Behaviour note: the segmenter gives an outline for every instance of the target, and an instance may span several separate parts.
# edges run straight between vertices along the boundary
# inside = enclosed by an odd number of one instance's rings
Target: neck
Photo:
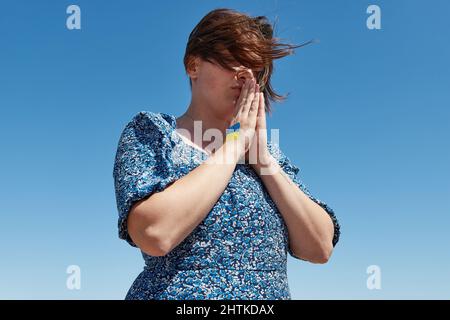
[[[179,128],[183,128],[188,130],[191,134],[192,139],[194,139],[194,121],[201,121],[201,137],[203,137],[204,132],[209,129],[218,129],[222,133],[222,137],[224,140],[225,136],[226,130],[230,125],[232,118],[224,118],[217,115],[211,112],[207,112],[211,108],[205,108],[202,110],[191,103],[189,107],[183,115],[179,119]],[[203,148],[211,143],[211,141],[202,141],[203,146],[201,147]]]

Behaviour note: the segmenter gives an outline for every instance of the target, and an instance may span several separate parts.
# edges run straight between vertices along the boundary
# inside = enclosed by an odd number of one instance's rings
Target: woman
[[[185,113],[177,119],[172,115],[147,111],[139,112],[127,125],[121,135],[114,164],[114,178],[119,217],[119,236],[133,246],[140,248],[145,261],[145,267],[129,289],[126,299],[291,299],[287,276],[287,252],[296,258],[316,263],[326,263],[339,237],[339,225],[332,209],[311,195],[297,177],[298,169],[281,151],[277,145],[267,141],[265,112],[270,110],[269,99],[278,100],[284,99],[271,89],[270,78],[273,67],[272,61],[290,54],[293,46],[276,43],[272,27],[264,16],[253,18],[230,9],[216,9],[207,14],[194,29],[189,38],[184,60],[192,91],[191,103]]]

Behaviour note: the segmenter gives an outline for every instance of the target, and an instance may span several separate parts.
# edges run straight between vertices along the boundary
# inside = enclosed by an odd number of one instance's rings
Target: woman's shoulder
[[[118,146],[118,152],[132,148],[140,151],[143,147],[155,149],[167,148],[175,144],[172,140],[174,128],[176,128],[176,118],[172,115],[161,112],[141,111],[135,114],[126,124],[120,136]]]
[[[144,110],[136,113],[128,123],[126,127],[134,127],[141,130],[146,131],[152,131],[156,130],[164,133],[171,132],[176,126],[176,119],[173,115],[161,112],[156,112]]]
[[[283,160],[284,154],[281,150],[279,144],[271,141],[269,140],[267,143],[267,147],[269,152],[275,159],[279,161],[279,162]]]
[[[161,112],[143,111],[139,111],[127,122],[120,136],[117,148],[114,167],[116,168],[118,162],[126,163],[131,162],[136,162],[139,157],[143,158],[147,157],[148,159],[170,151],[174,144],[172,139],[174,122],[176,123],[175,116]]]
[[[268,147],[269,152],[277,161],[280,166],[284,169],[290,171],[295,175],[300,172],[300,168],[291,161],[290,157],[289,157],[282,151],[278,142],[274,142],[268,141],[267,145]]]

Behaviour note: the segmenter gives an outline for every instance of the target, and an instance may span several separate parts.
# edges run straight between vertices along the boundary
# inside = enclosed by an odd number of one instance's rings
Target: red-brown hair
[[[211,63],[218,64],[228,70],[234,70],[231,65],[237,62],[248,68],[252,69],[264,95],[266,106],[266,111],[271,112],[270,101],[276,102],[285,100],[287,96],[280,96],[272,88],[270,81],[273,70],[273,60],[281,58],[294,53],[293,49],[303,46],[313,41],[309,41],[301,45],[295,45],[280,43],[278,38],[273,37],[274,30],[271,24],[265,16],[252,17],[231,9],[219,8],[207,13],[190,33],[184,57],[184,66],[187,71],[195,56]],[[191,87],[192,83],[189,78]]]

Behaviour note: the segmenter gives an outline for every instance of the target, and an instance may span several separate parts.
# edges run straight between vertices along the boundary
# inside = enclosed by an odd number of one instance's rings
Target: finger
[[[260,85],[256,84],[255,89],[255,95],[253,100],[250,106],[250,108],[249,112],[254,112],[256,115],[258,110],[259,109],[260,99],[259,86]]]
[[[235,114],[237,115],[241,113],[242,113],[242,109],[245,104],[246,104],[248,92],[250,88],[250,79],[246,79],[246,80],[243,86],[242,86],[240,95],[236,103],[236,110]]]
[[[260,128],[265,129],[266,125],[266,117],[265,104],[265,100],[264,95],[262,92],[260,95],[258,111],[258,115],[257,116],[259,121],[260,127]]]
[[[250,84],[250,87],[248,91],[247,98],[245,102],[242,107],[242,114],[247,115],[249,115],[248,114],[250,107],[252,104],[256,94],[256,83],[253,79]]]
[[[249,109],[248,118],[249,116],[249,122],[250,122],[252,127],[255,127],[256,125],[257,120],[258,108],[260,98],[260,94],[258,91],[255,95],[255,96]]]

